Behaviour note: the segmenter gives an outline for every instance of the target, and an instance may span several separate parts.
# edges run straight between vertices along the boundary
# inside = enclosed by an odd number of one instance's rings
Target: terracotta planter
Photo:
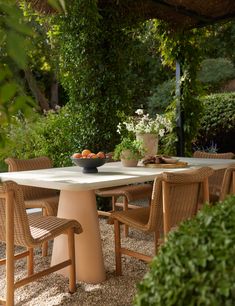
[[[124,150],[121,155],[121,161],[123,166],[126,167],[136,167],[138,163],[138,160],[136,159],[132,159],[131,153],[130,150]]]
[[[136,135],[136,139],[143,142],[143,146],[146,151],[145,156],[145,157],[149,156],[153,156],[157,154],[158,150],[158,136],[155,134],[145,133],[147,134],[138,134]]]

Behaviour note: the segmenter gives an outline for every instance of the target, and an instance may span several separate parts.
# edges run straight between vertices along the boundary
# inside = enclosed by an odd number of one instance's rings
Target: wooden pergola
[[[198,27],[201,27],[218,22],[232,20],[235,16],[235,0],[128,0],[98,0],[98,5],[100,9],[111,6],[125,15],[134,15],[145,20],[155,18],[163,20],[171,24],[173,28],[179,28],[190,29]],[[50,14],[56,11],[48,4],[48,0],[26,0],[37,10],[43,13]]]
[[[172,29],[190,30],[194,28],[198,28],[217,23],[230,21],[235,18],[235,0],[128,0],[98,0],[98,6],[101,11],[106,8],[111,7],[118,11],[120,16],[125,16],[130,15],[141,20],[158,19],[166,21]],[[177,149],[177,155],[184,156],[184,139],[183,124],[180,107],[180,63],[176,61],[176,96],[178,96],[177,117],[177,132],[179,141]],[[47,0],[26,0],[31,3],[35,10],[45,14],[50,14],[55,13],[55,10],[49,5]]]

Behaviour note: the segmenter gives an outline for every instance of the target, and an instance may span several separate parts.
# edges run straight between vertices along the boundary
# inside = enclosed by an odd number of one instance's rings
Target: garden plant
[[[212,207],[207,205],[198,213],[196,217],[181,224],[179,228],[169,234],[165,243],[160,249],[158,255],[152,260],[150,271],[138,285],[138,292],[136,296],[134,305],[142,306],[147,305],[187,306],[206,305],[210,306],[235,305],[235,278],[234,267],[235,245],[235,195],[229,197],[223,202],[218,203]]]

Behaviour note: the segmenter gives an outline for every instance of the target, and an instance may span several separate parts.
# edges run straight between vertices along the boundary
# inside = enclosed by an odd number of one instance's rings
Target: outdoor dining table
[[[209,166],[216,170],[225,168],[232,164],[235,164],[235,160],[215,159],[187,158],[180,158],[180,161],[187,162],[189,167],[183,168],[168,169],[162,168],[148,168],[140,165],[136,167],[123,167],[120,162],[112,162],[98,168],[98,173],[83,173],[81,168],[78,166],[27,171],[16,172],[0,173],[0,177],[1,181],[12,180],[22,185],[48,188],[60,190],[60,197],[58,211],[58,217],[74,219],[78,220],[81,224],[83,229],[83,233],[75,236],[76,268],[76,273],[77,281],[82,281],[94,284],[100,283],[106,279],[99,226],[96,202],[95,190],[103,188],[130,184],[135,183],[143,183],[147,181],[153,181],[155,177],[163,172],[170,171],[175,172],[205,166]],[[66,249],[67,237],[60,236],[54,240],[51,263],[55,264],[67,257]],[[66,276],[68,275],[68,269],[66,268],[59,272]]]

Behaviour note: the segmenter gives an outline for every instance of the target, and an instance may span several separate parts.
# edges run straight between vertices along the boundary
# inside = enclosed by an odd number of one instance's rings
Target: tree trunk
[[[25,72],[25,76],[28,83],[29,87],[33,94],[38,104],[42,110],[48,110],[50,109],[48,100],[47,99],[44,94],[43,94],[38,86],[36,81],[32,73],[29,69],[27,69],[23,72]]]
[[[55,74],[53,74],[51,88],[51,106],[54,110],[55,108],[55,106],[58,105],[59,101],[58,92],[58,82],[56,78]]]

